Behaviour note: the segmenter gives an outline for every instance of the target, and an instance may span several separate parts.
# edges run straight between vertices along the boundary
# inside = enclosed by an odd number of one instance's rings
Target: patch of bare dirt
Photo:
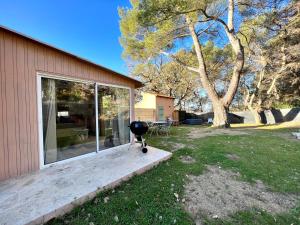
[[[196,162],[196,160],[190,156],[188,155],[183,155],[185,156],[181,156],[179,157],[180,161],[186,164],[192,164]]]
[[[241,158],[237,155],[235,154],[227,154],[226,157],[231,160],[236,161],[237,161]]]
[[[218,128],[213,128],[210,127],[206,128],[193,128],[189,134],[188,133],[188,137],[193,139],[202,138],[210,136],[225,135],[246,135],[249,133],[240,130],[234,129],[229,129],[231,128],[226,129]]]
[[[208,171],[200,176],[189,176],[190,182],[185,187],[185,200],[184,207],[193,217],[198,225],[200,225],[203,216],[207,216],[209,218],[225,218],[239,211],[254,208],[258,208],[273,214],[285,212],[294,207],[299,199],[299,197],[294,195],[287,195],[269,191],[263,183],[259,181],[254,185],[249,184],[249,183],[237,180],[240,175],[238,173],[234,173],[230,171],[226,171],[214,166],[207,166]]]
[[[172,143],[172,148],[171,152],[174,152],[182,148],[186,147],[185,144],[179,143]]]
[[[170,146],[170,150],[171,152],[175,152],[182,148],[186,147],[186,145],[181,143],[177,143],[164,141],[161,143],[165,146]]]
[[[171,145],[171,149],[170,150],[171,152],[175,152],[179,150],[180,149],[185,147],[185,144],[180,143],[176,143],[172,142]]]

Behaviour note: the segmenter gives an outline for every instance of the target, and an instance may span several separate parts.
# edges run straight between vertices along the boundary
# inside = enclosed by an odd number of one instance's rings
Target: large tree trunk
[[[234,97],[237,90],[241,74],[244,64],[244,50],[239,39],[234,30],[234,18],[234,0],[228,0],[228,24],[227,24],[219,18],[216,18],[208,15],[205,10],[206,9],[202,10],[203,14],[208,18],[221,22],[225,29],[228,38],[236,57],[232,76],[229,84],[228,89],[223,98],[220,98],[217,93],[208,76],[208,74],[202,51],[202,47],[194,27],[195,23],[188,17],[186,17],[188,27],[193,41],[198,62],[199,63],[198,68],[188,68],[191,70],[199,73],[202,86],[206,90],[210,100],[212,101],[214,113],[214,126],[219,127],[229,127],[228,113],[228,109]]]
[[[260,113],[262,109],[262,100],[258,95],[259,92],[265,75],[265,68],[267,64],[267,63],[266,59],[262,56],[260,61],[263,68],[259,74],[258,81],[256,86],[255,88],[255,92],[250,95],[250,93],[248,89],[246,89],[247,94],[246,95],[244,103],[253,115],[256,124],[262,124],[262,119]],[[254,101],[254,100],[256,97],[258,99],[255,107],[253,107]],[[258,74],[256,74],[256,79],[258,75]]]
[[[226,128],[230,127],[230,125],[228,115],[228,110],[221,101],[217,101],[219,102],[213,102],[213,109],[214,113],[213,126],[215,127],[219,127]]]
[[[197,57],[199,63],[199,67],[197,72],[199,73],[200,79],[202,85],[206,91],[208,96],[211,101],[213,106],[214,116],[214,120],[213,125],[216,127],[228,127],[229,125],[227,116],[227,112],[226,112],[224,103],[219,97],[216,91],[210,81],[206,70],[206,66],[201,48],[201,45],[196,34],[195,30],[194,25],[191,21],[187,16],[187,20],[189,27],[189,28],[195,47],[195,49]]]
[[[262,124],[262,119],[260,114],[260,110],[256,109],[252,107],[248,107],[253,116],[255,120],[255,124],[260,125],[258,124]]]
[[[199,63],[199,67],[197,72],[199,73],[200,79],[202,85],[206,91],[212,103],[213,107],[214,115],[214,119],[213,126],[216,127],[230,127],[229,123],[227,110],[232,100],[233,99],[227,100],[229,101],[224,102],[224,99],[220,99],[214,87],[211,83],[208,77],[208,74],[206,70],[206,66],[201,48],[201,45],[196,34],[195,29],[193,24],[189,18],[187,18],[188,24],[189,24],[189,28],[195,47],[195,49],[197,57]],[[238,84],[238,80],[236,84],[237,86]],[[230,94],[234,95],[234,92]]]

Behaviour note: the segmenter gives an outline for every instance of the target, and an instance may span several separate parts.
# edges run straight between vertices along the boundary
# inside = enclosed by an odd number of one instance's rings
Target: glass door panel
[[[101,150],[113,147],[124,144],[129,143],[130,139],[130,132],[129,128],[130,118],[130,94],[129,89],[113,87],[106,86],[102,85],[98,85],[98,117],[99,139],[99,150]]]
[[[96,151],[96,128],[95,105],[95,85],[91,84],[46,78],[42,78],[42,107],[43,129],[44,157],[44,163],[47,164]]]

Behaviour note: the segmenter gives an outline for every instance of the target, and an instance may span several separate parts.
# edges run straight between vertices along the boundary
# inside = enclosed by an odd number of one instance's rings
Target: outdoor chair
[[[168,136],[170,134],[170,130],[172,125],[172,121],[167,121],[169,122],[161,126],[160,127],[159,132],[163,134],[166,134]]]
[[[149,135],[152,136],[152,134],[155,134],[155,132],[157,136],[158,132],[158,127],[156,126],[154,126],[153,122],[149,121],[145,122],[147,123],[149,128],[148,131]]]

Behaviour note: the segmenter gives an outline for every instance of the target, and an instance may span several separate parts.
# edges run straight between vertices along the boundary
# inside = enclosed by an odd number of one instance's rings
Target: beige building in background
[[[135,104],[135,120],[148,121],[159,121],[166,120],[166,118],[173,118],[174,106],[174,98],[168,96],[157,94],[152,93],[142,92],[142,100]]]

